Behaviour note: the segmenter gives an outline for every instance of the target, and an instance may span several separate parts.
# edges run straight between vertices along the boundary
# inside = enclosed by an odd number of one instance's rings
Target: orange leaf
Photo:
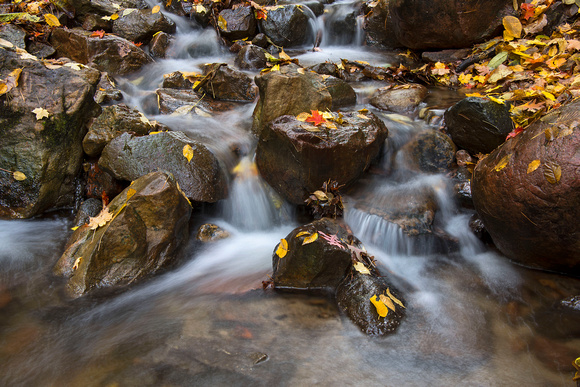
[[[307,122],[313,123],[316,126],[318,126],[322,124],[323,123],[327,122],[322,116],[318,110],[311,110],[312,115],[310,116],[312,117],[307,118],[306,121]]]
[[[103,30],[97,30],[99,31],[95,31],[89,36],[92,37],[98,37],[102,39],[105,34],[105,31]]]

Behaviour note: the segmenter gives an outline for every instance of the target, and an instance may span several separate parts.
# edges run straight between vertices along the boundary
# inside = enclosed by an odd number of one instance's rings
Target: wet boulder
[[[402,113],[411,112],[424,100],[428,93],[427,87],[417,84],[406,84],[408,85],[396,86],[393,85],[380,88],[375,91],[371,97],[370,104],[378,108],[398,113]]]
[[[257,88],[250,77],[244,73],[221,63],[211,63],[203,66],[203,75],[206,77],[201,88],[205,91],[205,93],[218,100],[226,100],[244,102],[254,101],[257,94]]]
[[[256,162],[260,173],[266,182],[285,199],[294,204],[302,204],[308,195],[321,187],[323,183],[331,179],[347,186],[355,182],[370,165],[373,160],[378,156],[388,132],[383,122],[371,112],[366,115],[345,112],[339,122],[335,122],[336,129],[329,129],[323,126],[316,127],[300,121],[293,116],[288,115],[277,118],[261,132],[256,150]]]
[[[388,0],[379,0],[375,7],[370,8],[365,14],[363,26],[363,29],[365,33],[365,42],[369,45],[376,45],[388,48],[394,48],[401,47],[401,43],[396,38],[393,24],[388,21],[389,16],[388,5],[390,1]]]
[[[11,43],[16,47],[22,49],[26,49],[26,42],[25,44],[26,33],[23,29],[13,24],[5,24],[0,27],[0,38],[5,40]]]
[[[325,28],[321,39],[323,45],[338,45],[359,44],[353,41],[357,35],[357,22],[358,10],[350,6],[346,7],[341,3],[328,5],[324,13],[325,17]]]
[[[161,32],[153,36],[149,43],[149,51],[151,55],[156,58],[165,58],[168,50],[172,42],[172,36],[164,32]]]
[[[473,202],[495,244],[503,254],[512,260],[526,266],[578,276],[580,272],[580,205],[580,127],[579,102],[574,102],[550,113],[529,127],[522,133],[506,142],[478,163],[473,175],[472,186]]]
[[[314,34],[310,23],[315,20],[315,16],[311,10],[306,6],[299,4],[292,4],[290,5],[282,5],[268,11],[267,19],[260,19],[258,24],[260,31],[269,37],[274,44],[284,47],[288,47],[299,46],[314,41]]]
[[[219,15],[223,21],[218,27],[221,35],[230,40],[231,41],[248,38],[252,38],[256,33],[257,24],[252,7],[248,6],[242,6],[234,9],[225,9],[220,12]]]
[[[30,59],[23,59],[20,54],[7,49],[0,49],[0,78],[8,80],[16,69],[21,69],[17,81],[17,85],[0,97],[0,166],[5,170],[22,172],[27,178],[18,182],[10,172],[0,172],[0,217],[25,218],[32,217],[52,208],[73,205],[76,187],[76,178],[80,170],[83,156],[81,141],[86,132],[86,122],[96,115],[100,109],[93,99],[96,87],[100,77],[99,71],[85,67],[76,70],[68,66],[63,66],[50,69],[39,61]]]
[[[116,197],[111,202],[98,216],[76,230],[68,241],[65,251],[53,269],[55,274],[68,278],[66,289],[69,296],[76,298],[100,288],[126,285],[150,276],[173,263],[188,237],[188,224],[191,213],[191,206],[172,175],[164,172],[154,172],[140,178]]]
[[[232,102],[218,101],[207,95],[200,92],[196,92],[190,89],[186,90],[166,88],[156,89],[159,110],[161,114],[186,115],[190,115],[207,116],[211,114],[231,110],[236,104]]]
[[[448,136],[437,130],[428,129],[417,134],[399,150],[396,156],[396,162],[399,166],[414,170],[430,173],[445,173],[449,172],[455,158],[456,149],[454,144]]]
[[[76,15],[82,17],[88,14],[95,14],[103,16],[109,16],[118,12],[120,8],[125,9],[141,9],[148,8],[146,2],[143,0],[100,0],[96,1],[92,0],[70,0],[65,3],[65,7]]]
[[[132,133],[138,135],[145,135],[149,133],[151,126],[148,121],[143,119],[144,116],[138,110],[130,108],[123,104],[109,106],[104,108],[101,114],[93,122],[84,138],[82,143],[84,152],[90,156],[98,156],[107,144],[114,138],[126,132]]]
[[[138,137],[125,132],[114,139],[105,147],[99,160],[99,167],[113,175],[117,179],[131,181],[151,172],[159,170],[166,171],[172,174],[187,197],[196,202],[215,202],[225,197],[227,188],[225,172],[214,154],[204,145],[199,142],[189,139],[183,132],[169,131]]]
[[[295,115],[313,110],[324,111],[332,107],[332,97],[330,93],[325,87],[322,76],[310,71],[299,72],[300,67],[294,64],[280,66],[280,71],[271,71],[254,77],[259,90],[259,99],[253,114],[253,130],[257,135],[273,120],[284,115]]]
[[[196,234],[196,239],[202,242],[213,242],[224,239],[230,237],[230,233],[218,226],[214,224],[208,224],[201,225]]]
[[[87,198],[95,198],[100,200],[104,197],[109,198],[114,197],[120,193],[127,185],[123,182],[116,179],[109,173],[103,170],[98,167],[98,160],[94,161],[90,161],[83,163],[83,169],[85,173],[86,184],[84,193]]]
[[[345,242],[349,236],[346,226],[338,220],[327,218],[323,218],[312,223],[296,228],[284,238],[288,245],[287,253],[282,258],[274,252],[273,259],[273,281],[275,289],[294,291],[306,291],[335,290],[338,285],[352,266],[351,253]],[[316,239],[308,244],[306,238],[312,239],[316,233]]]
[[[250,44],[245,46],[240,49],[236,56],[235,61],[236,66],[243,70],[254,70],[261,69],[265,67],[267,63],[266,55],[266,51],[262,48],[254,44]]]
[[[101,38],[96,36],[92,37],[90,32],[76,28],[72,29],[56,28],[51,35],[50,41],[59,57],[67,57],[80,63],[89,65],[99,70],[108,72],[112,74],[125,75],[136,71],[146,64],[153,62],[153,59],[140,48],[130,41],[114,35],[106,34]]]
[[[470,47],[474,44],[494,36],[501,31],[503,17],[515,14],[512,0],[489,0],[482,8],[480,0],[451,1],[445,0],[397,0],[387,2],[387,9],[385,23],[390,25],[386,30],[392,30],[398,42],[411,49],[458,48]]]
[[[74,227],[79,227],[90,222],[90,217],[95,217],[99,214],[103,207],[101,200],[94,198],[89,198],[81,203],[74,219],[73,224]]]
[[[351,268],[349,274],[344,277],[344,279],[338,287],[336,293],[336,298],[339,308],[360,328],[362,332],[368,335],[381,336],[393,333],[399,326],[406,313],[406,307],[405,302],[396,288],[388,283],[385,277],[379,277],[361,273]],[[378,303],[383,310],[387,310],[387,314],[383,317],[378,314],[378,310],[374,303]],[[382,300],[386,300],[384,304]]]
[[[474,97],[468,97],[458,102],[447,110],[444,115],[446,127],[449,134],[453,141],[459,148],[463,148],[472,153],[488,153],[492,151],[504,142],[507,136],[513,129],[513,122],[510,117],[509,107],[484,98]]]
[[[326,90],[330,93],[332,99],[331,110],[337,110],[342,108],[356,105],[357,99],[356,93],[350,84],[339,78],[331,76],[322,75],[322,81],[325,86]]]
[[[113,21],[112,32],[120,37],[124,38],[132,42],[141,42],[148,43],[157,32],[163,32],[171,34],[176,31],[176,26],[174,22],[166,17],[162,12],[152,13],[150,9],[144,9],[142,10],[136,10],[124,16],[120,17]]]

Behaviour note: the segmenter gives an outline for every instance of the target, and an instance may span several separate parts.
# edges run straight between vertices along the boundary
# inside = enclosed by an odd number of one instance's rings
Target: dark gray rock
[[[311,26],[311,20],[315,19],[313,12],[306,6],[298,4],[284,5],[269,11],[266,19],[260,19],[258,24],[261,32],[268,36],[275,45],[286,47],[298,46],[314,41],[313,32]]]
[[[257,24],[254,15],[253,7],[248,6],[242,6],[235,9],[225,9],[220,12],[219,15],[226,23],[218,26],[221,34],[223,36],[231,41],[248,38],[252,38],[256,33]]]
[[[175,23],[171,20],[164,16],[162,12],[153,13],[148,9],[136,10],[125,16],[120,17],[113,22],[112,32],[115,34],[132,42],[139,42],[148,43],[156,32],[164,32],[170,34],[174,33],[176,29]]]

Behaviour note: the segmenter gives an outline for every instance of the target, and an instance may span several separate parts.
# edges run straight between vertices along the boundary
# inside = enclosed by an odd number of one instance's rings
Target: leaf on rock
[[[207,13],[207,8],[206,8],[201,4],[197,4],[195,7],[195,12],[198,13],[202,14]]]
[[[305,238],[304,239],[302,245],[310,244],[318,239],[318,233],[314,232],[316,233],[310,235]]]
[[[25,178],[27,178],[25,174],[19,171],[15,171],[14,173],[13,171],[13,178],[18,181],[22,181],[27,179]]]
[[[48,13],[44,15],[44,16],[46,23],[51,27],[57,27],[61,26],[61,24],[56,16],[52,14]]]
[[[370,275],[370,272],[366,266],[361,262],[357,262],[357,263],[353,265],[354,269],[360,273],[362,274],[369,275]]]
[[[222,17],[224,16],[220,15],[218,17],[218,23],[217,23],[220,30],[227,32],[227,21]]]
[[[188,163],[190,162],[193,157],[194,153],[193,154],[193,149],[190,144],[186,144],[183,148],[183,150],[182,152],[184,157],[187,159]]]
[[[82,257],[78,257],[75,261],[72,267],[72,269],[73,271],[78,269],[79,266],[82,260]]]
[[[391,294],[389,288],[387,288],[386,292],[389,298],[395,302],[395,303],[404,308],[406,308],[405,307],[402,302],[395,297]]]
[[[511,157],[511,154],[508,154],[502,158],[494,168],[494,170],[499,172],[500,171],[506,167]]]
[[[42,120],[40,119],[49,117],[50,113],[45,109],[43,108],[38,107],[40,108],[35,108],[35,109],[31,111],[36,115],[36,119],[38,120]]]
[[[127,192],[127,200],[129,200],[136,192],[136,190],[132,188],[129,188]]]
[[[151,13],[152,11],[152,14],[158,13],[160,10],[160,5],[157,5],[153,7]]]
[[[311,110],[311,116],[304,121],[311,123],[312,123],[316,126],[318,126],[327,121],[323,117],[318,110]]]
[[[527,174],[534,172],[536,170],[537,170],[541,163],[540,160],[533,160],[533,161],[529,163],[527,170]]]
[[[128,8],[124,9],[124,10],[122,14],[123,17],[128,15],[137,10],[136,8]]]
[[[279,54],[279,58],[285,60],[291,60],[291,57],[287,54],[285,53],[283,49],[282,49]]]
[[[331,245],[337,246],[338,247],[342,249],[345,249],[344,245],[342,243],[339,238],[335,235],[329,235],[323,232],[319,232],[320,236],[324,239]]]
[[[326,193],[322,191],[318,190],[316,191],[315,190],[313,194],[314,194],[318,200],[328,200],[328,197]]]
[[[286,240],[285,239],[281,239],[277,249],[276,251],[276,255],[280,258],[284,258],[286,255],[288,251],[288,244]]]
[[[502,21],[502,23],[508,36],[512,38],[520,38],[522,33],[522,27],[521,23],[518,18],[517,18],[513,16],[505,16]]]
[[[310,116],[310,114],[305,112],[302,112],[296,116],[296,118],[298,121],[305,122]]]
[[[100,227],[102,227],[113,218],[113,214],[109,212],[109,208],[105,207],[96,217],[91,217],[89,222],[89,226],[91,230],[94,230]]]
[[[393,311],[395,311],[395,306],[392,300],[388,297],[383,294],[379,294],[379,299],[389,308]]]
[[[554,184],[558,183],[560,181],[562,172],[561,167],[557,164],[553,162],[548,162],[544,164],[544,176],[549,183]]]
[[[370,298],[370,300],[373,304],[375,306],[376,310],[380,317],[386,317],[388,313],[388,309],[386,305],[378,298],[376,294]]]
[[[22,69],[15,69],[9,74],[5,81],[0,81],[0,95],[2,95],[9,92],[10,91],[14,88],[18,86],[18,82]]]
[[[105,33],[105,31],[103,30],[98,30],[91,33],[90,37],[99,37],[101,40],[104,37]]]
[[[308,235],[312,234],[310,232],[306,231],[302,231],[298,233],[295,237],[296,238],[300,237],[301,236]]]

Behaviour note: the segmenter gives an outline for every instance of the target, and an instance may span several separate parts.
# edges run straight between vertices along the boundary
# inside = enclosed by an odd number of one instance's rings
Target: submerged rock
[[[378,155],[388,133],[387,129],[382,121],[372,113],[365,114],[345,113],[341,119],[342,123],[336,122],[336,129],[327,129],[322,126],[316,127],[297,120],[295,116],[282,116],[271,123],[260,135],[256,152],[256,163],[264,180],[285,199],[294,204],[303,204],[308,195],[321,187],[323,183],[331,179],[348,186],[356,181]]]
[[[417,134],[406,144],[398,151],[396,158],[397,164],[410,169],[430,173],[445,173],[449,172],[455,158],[456,149],[454,144],[448,136],[437,130],[426,130]]]
[[[574,102],[552,112],[530,126],[522,133],[506,142],[478,163],[473,175],[472,186],[473,202],[496,246],[509,258],[526,266],[580,276],[580,205],[580,118],[578,114],[580,103]]]
[[[408,84],[410,85],[396,86],[387,86],[376,90],[371,97],[370,102],[372,105],[378,108],[391,111],[398,113],[403,113],[412,111],[424,100],[428,93],[427,87],[417,84]]]
[[[0,217],[27,218],[37,215],[51,208],[69,206],[73,204],[77,184],[76,179],[82,163],[82,139],[86,132],[86,124],[89,119],[98,113],[99,108],[92,98],[101,74],[97,71],[86,67],[79,70],[75,70],[67,66],[51,69],[47,68],[39,61],[28,59],[22,59],[20,55],[7,49],[0,49],[0,78],[7,79],[14,70],[21,69],[18,79],[18,86],[6,93],[0,101],[0,167],[9,171],[23,172],[27,179],[16,181],[11,173],[0,171]],[[36,110],[41,115],[34,115]]]
[[[183,132],[169,131],[138,137],[125,133],[115,138],[105,147],[99,160],[99,167],[110,173],[117,179],[131,181],[151,172],[161,170],[172,174],[187,197],[196,202],[215,202],[226,197],[227,190],[225,173],[215,155],[204,145],[199,142],[189,139]],[[190,160],[186,157],[187,149],[189,149]]]
[[[186,243],[188,235],[188,223],[192,207],[172,176],[164,172],[154,172],[140,178],[111,201],[105,212],[100,213],[98,219],[103,219],[100,224],[94,217],[89,224],[83,225],[75,231],[69,240],[65,251],[54,268],[55,274],[68,278],[66,289],[69,296],[76,298],[96,289],[118,285],[126,285],[153,274],[172,263],[181,248]]]

